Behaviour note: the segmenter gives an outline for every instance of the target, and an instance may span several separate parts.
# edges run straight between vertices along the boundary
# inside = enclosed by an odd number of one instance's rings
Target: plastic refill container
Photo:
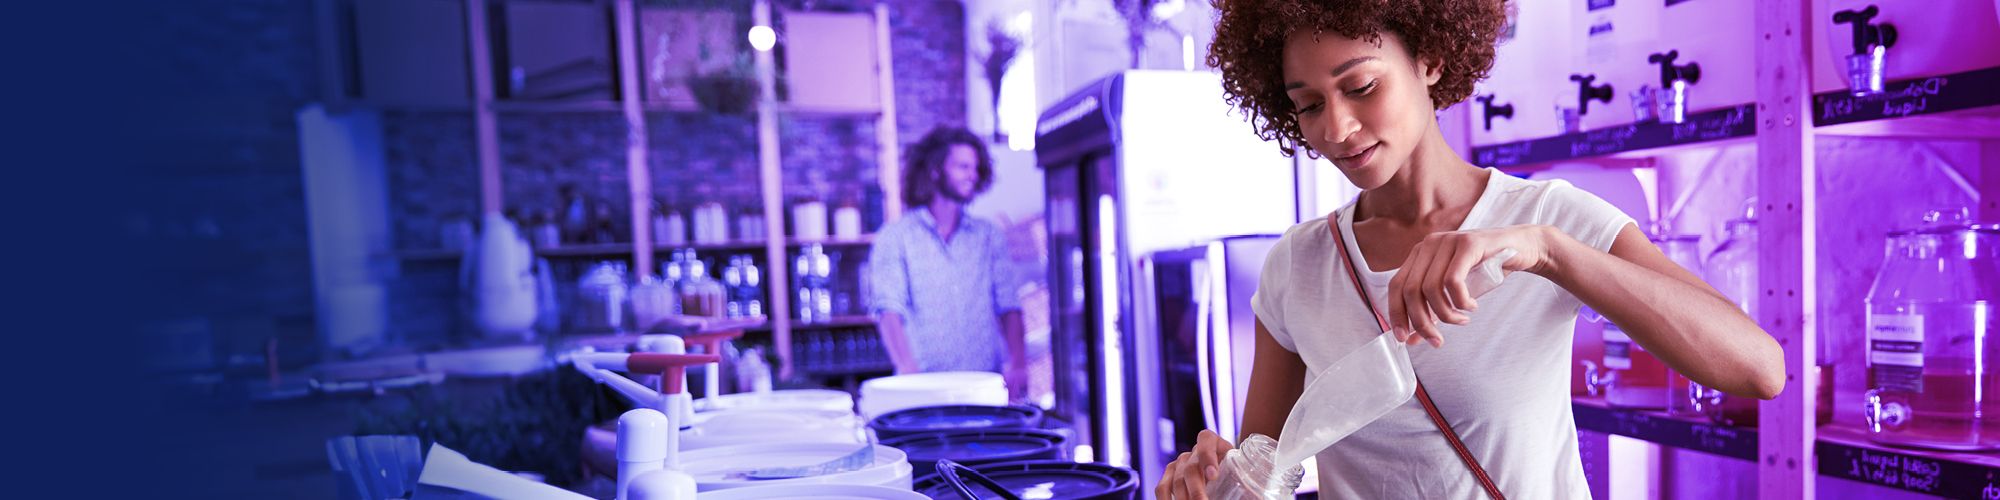
[[[947,431],[969,431],[1011,429],[1031,429],[1039,427],[1043,418],[1043,413],[1039,408],[1024,405],[1002,406],[962,405],[945,405],[913,408],[893,412],[879,416],[870,421],[868,425],[881,440],[914,434]]]
[[[926,496],[912,491],[880,486],[850,485],[819,485],[759,486],[702,493],[700,500],[930,500]]]
[[[1129,500],[1138,498],[1139,483],[1137,474],[1131,469],[1096,463],[1076,463],[1057,460],[1012,462],[968,466],[969,471],[959,473],[966,483],[980,482],[965,476],[978,475],[1021,499],[1102,500]],[[916,482],[914,491],[936,500],[987,500],[998,496],[980,486],[967,485],[980,498],[969,498],[952,486],[940,474],[932,474]]]
[[[1064,458],[1065,438],[1060,434],[1048,431],[1025,429],[945,432],[908,435],[882,441],[882,445],[901,449],[907,454],[916,476],[921,477],[935,473],[935,464],[940,460],[948,460],[965,465],[1032,460],[1058,460]]]
[[[749,471],[766,468],[810,466],[824,463],[849,455],[859,449],[859,445],[827,443],[773,443],[717,447],[684,452],[679,455],[683,470],[694,477],[700,492],[768,485],[835,484],[869,485],[903,489],[911,488],[913,471],[904,452],[887,446],[874,445],[874,464],[857,470],[797,478],[760,480],[747,477]]]
[[[2000,324],[2000,225],[1975,225],[1941,220],[1934,212],[1927,227],[1890,234],[1884,263],[1867,298],[1868,376],[1864,416],[1871,439],[1880,443],[1957,450],[2000,448],[2000,397],[1993,394],[2000,384],[1994,360],[2000,353],[1991,335]]]
[[[1261,434],[1253,434],[1238,446],[1227,453],[1219,467],[1220,471],[1218,477],[1207,484],[1206,493],[1209,500],[1281,500],[1294,498],[1295,492],[1302,480],[1304,472],[1303,465],[1277,466],[1278,460],[1275,456],[1279,443]]]

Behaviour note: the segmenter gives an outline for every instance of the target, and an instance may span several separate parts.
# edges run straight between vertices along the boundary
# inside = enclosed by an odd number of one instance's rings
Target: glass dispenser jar
[[[1753,198],[1745,203],[1741,218],[1726,222],[1727,239],[1709,255],[1705,268],[1708,274],[1708,281],[1755,321],[1759,316],[1758,223],[1756,217],[1757,201]],[[1758,422],[1759,399],[1729,395],[1720,391],[1690,383],[1687,393],[1692,407],[1716,423],[1734,426],[1756,426]],[[1815,415],[1817,424],[1824,425],[1832,421],[1833,359],[1829,344],[1822,338],[1819,342],[1814,376],[1819,381],[1816,393]]]
[[[1885,258],[1867,297],[1867,390],[1864,395],[1864,417],[1871,439],[1881,443],[1958,450],[2000,448],[2000,397],[1991,393],[2000,387],[1993,358],[2000,353],[1989,334],[2000,326],[1995,304],[2000,302],[2000,225],[1967,224],[1962,212],[1931,212],[1922,227],[1889,234]]]
[[[1656,231],[1653,241],[1670,260],[1697,276],[1705,276],[1704,269],[1698,247],[1700,237],[1693,235],[1671,235],[1661,231]],[[1699,411],[1694,408],[1690,392],[1691,382],[1675,370],[1668,369],[1665,391],[1664,409],[1670,414],[1687,416],[1700,415]]]

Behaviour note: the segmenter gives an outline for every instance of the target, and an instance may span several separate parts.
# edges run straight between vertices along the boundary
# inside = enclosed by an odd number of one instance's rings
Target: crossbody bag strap
[[[1434,424],[1442,433],[1453,450],[1472,473],[1488,495],[1497,500],[1505,500],[1504,496],[1495,483],[1442,414],[1419,379],[1415,392],[1415,396]],[[1364,305],[1373,316],[1382,332],[1387,333],[1391,328],[1390,323],[1369,297],[1357,268],[1359,255],[1349,255],[1343,235],[1339,228],[1339,213],[1335,212],[1327,218],[1328,226],[1341,259],[1346,265],[1347,274]]]

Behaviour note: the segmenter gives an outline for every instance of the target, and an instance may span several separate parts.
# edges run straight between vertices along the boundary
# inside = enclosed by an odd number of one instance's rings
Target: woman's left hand
[[[1433,233],[1412,248],[1400,270],[1388,285],[1388,319],[1397,338],[1409,345],[1428,340],[1434,347],[1441,347],[1444,340],[1438,328],[1439,322],[1465,326],[1470,320],[1468,313],[1477,309],[1478,305],[1467,284],[1468,275],[1482,260],[1505,249],[1512,249],[1517,253],[1502,264],[1503,272],[1525,271],[1540,274],[1548,269],[1553,242],[1561,233],[1550,226],[1534,225],[1519,225],[1499,228]]]

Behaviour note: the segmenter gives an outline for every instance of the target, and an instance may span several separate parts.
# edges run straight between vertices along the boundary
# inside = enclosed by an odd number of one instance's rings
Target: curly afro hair
[[[1415,58],[1441,62],[1441,80],[1429,88],[1429,95],[1438,110],[1469,98],[1476,82],[1487,77],[1493,65],[1496,40],[1508,20],[1508,0],[1212,0],[1219,14],[1213,42],[1205,61],[1220,70],[1227,102],[1243,110],[1261,139],[1278,142],[1284,154],[1291,157],[1306,144],[1282,81],[1282,51],[1288,36],[1299,31],[1330,32],[1380,45],[1383,31],[1397,33]]]

